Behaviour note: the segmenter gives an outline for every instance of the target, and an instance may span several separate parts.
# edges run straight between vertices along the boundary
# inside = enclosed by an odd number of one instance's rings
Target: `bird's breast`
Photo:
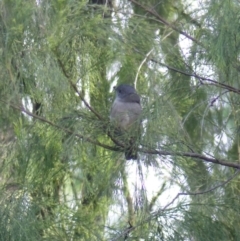
[[[131,102],[122,102],[118,100],[115,100],[111,109],[110,118],[120,127],[125,130],[129,128],[136,122],[138,118],[141,113],[142,109],[140,104],[139,103]]]

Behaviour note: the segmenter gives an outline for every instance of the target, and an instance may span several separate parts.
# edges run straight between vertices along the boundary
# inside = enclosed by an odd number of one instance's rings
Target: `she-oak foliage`
[[[239,29],[240,3],[233,0],[186,1],[160,0],[81,1],[73,0],[2,0],[0,4],[0,148],[0,241],[67,240],[187,240],[203,241],[222,240],[240,240],[239,217],[240,208],[239,195],[240,141],[239,137],[240,75],[240,33]],[[143,114],[142,136],[139,145],[139,156],[137,161],[125,161],[123,156],[125,145],[113,136],[114,127],[109,122],[109,109],[114,97],[111,87],[121,83],[134,84],[142,98]]]

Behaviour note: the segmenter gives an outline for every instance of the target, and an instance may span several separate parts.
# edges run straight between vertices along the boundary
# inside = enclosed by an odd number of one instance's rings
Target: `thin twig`
[[[224,91],[224,92],[220,94],[216,97],[212,99],[209,106],[213,106],[216,101],[223,95],[229,92],[229,90],[228,90]]]
[[[122,237],[126,237],[126,235],[127,235],[133,231],[136,227],[131,227],[127,228],[121,233],[116,237],[110,241],[115,241]]]
[[[138,68],[136,76],[134,81],[134,85],[136,88],[136,85],[139,73],[143,65],[147,60],[151,53],[152,53],[153,49],[151,49],[146,55],[141,63]]]
[[[157,213],[161,212],[167,209],[170,205],[174,203],[175,201],[179,196],[183,195],[187,196],[188,194],[189,196],[196,195],[200,195],[205,194],[211,192],[216,189],[227,184],[228,183],[234,178],[238,175],[240,170],[236,170],[236,172],[232,175],[234,176],[232,176],[225,181],[209,189],[204,191],[194,192],[187,192],[179,193],[174,197],[170,203],[169,203],[163,208],[159,211]],[[155,216],[157,215],[156,213]]]

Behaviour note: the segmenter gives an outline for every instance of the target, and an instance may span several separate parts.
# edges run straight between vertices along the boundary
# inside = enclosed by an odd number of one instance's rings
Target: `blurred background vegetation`
[[[0,0],[0,181],[0,241],[67,240],[185,240],[189,241],[240,240],[240,197],[240,179],[238,173],[240,166],[239,120],[240,90],[240,3],[236,0],[182,1],[161,0]],[[123,145],[109,136],[109,110],[114,97],[113,86],[122,83],[134,85],[141,96],[143,111],[143,128],[138,160],[125,162]]]

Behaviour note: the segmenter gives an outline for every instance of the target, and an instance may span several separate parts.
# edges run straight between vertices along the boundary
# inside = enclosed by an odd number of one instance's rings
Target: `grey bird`
[[[110,117],[111,121],[119,128],[121,132],[124,137],[124,142],[126,142],[125,158],[128,160],[133,159],[137,159],[136,142],[139,137],[141,122],[140,117],[142,110],[140,101],[140,97],[137,93],[134,87],[126,84],[122,84],[114,88],[116,93],[115,99],[111,108]]]

